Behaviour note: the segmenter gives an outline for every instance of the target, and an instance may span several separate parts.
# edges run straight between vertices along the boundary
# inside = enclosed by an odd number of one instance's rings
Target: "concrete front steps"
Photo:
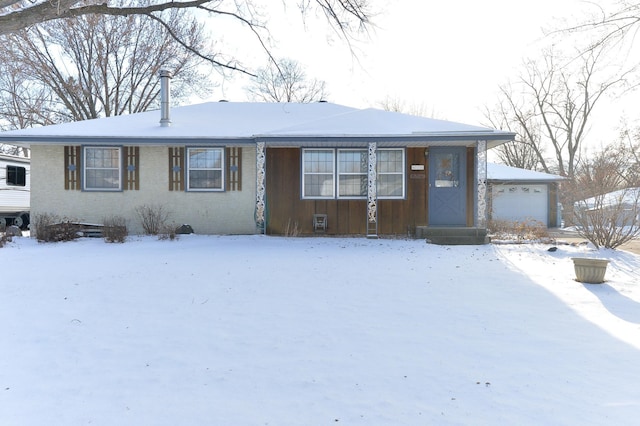
[[[480,245],[490,243],[490,237],[487,236],[487,230],[483,228],[453,227],[441,227],[426,226],[422,227],[416,227],[416,238],[424,238],[429,243],[441,245]]]

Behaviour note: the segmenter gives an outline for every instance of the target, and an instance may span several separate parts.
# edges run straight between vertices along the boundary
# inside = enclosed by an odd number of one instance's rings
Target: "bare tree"
[[[67,121],[75,121],[144,111],[157,104],[159,90],[157,74],[161,68],[166,67],[179,77],[173,90],[177,99],[185,98],[197,90],[205,90],[208,80],[196,70],[202,60],[185,51],[158,23],[135,16],[124,17],[92,15],[50,22],[0,38],[0,57],[4,58],[0,80],[0,118],[10,128],[21,128]],[[166,20],[182,38],[203,50],[206,40],[199,25],[193,22],[183,10],[174,10]]]
[[[603,45],[611,45],[621,43],[628,40],[632,45],[640,28],[640,2],[636,1],[623,0],[619,0],[614,10],[610,11],[606,10],[595,2],[590,3],[596,12],[576,24],[555,32],[558,33],[587,33],[589,42],[587,49],[597,48]]]
[[[429,107],[424,103],[410,103],[398,97],[392,96],[386,96],[382,101],[378,102],[379,106],[386,111],[397,112],[416,116],[432,118],[438,118],[438,113],[433,107]]]
[[[587,52],[575,60],[564,62],[561,56],[553,52],[546,52],[539,61],[526,61],[525,71],[516,83],[502,86],[500,89],[502,98],[497,109],[488,112],[490,121],[500,119],[517,129],[523,148],[535,152],[540,167],[546,172],[573,178],[594,109],[605,95],[615,94],[615,90],[624,88],[633,70],[620,71],[611,76],[601,71],[604,67],[603,49],[595,49]],[[550,157],[544,155],[547,149],[551,152]]]
[[[327,96],[326,83],[323,81],[315,79],[309,79],[301,65],[295,60],[285,58],[276,62],[272,62],[269,67],[262,68],[257,71],[251,85],[246,88],[250,96],[254,100],[268,102],[294,102],[307,103],[325,100]]]
[[[640,128],[631,129],[624,127],[620,135],[620,147],[626,162],[625,178],[627,186],[632,187],[640,187]]]
[[[623,136],[618,143],[610,144],[581,161],[576,169],[576,175],[573,181],[569,182],[571,192],[576,200],[573,212],[573,220],[580,234],[598,247],[615,248],[640,235],[640,190],[637,179],[638,161],[637,146],[630,145]]]
[[[527,126],[527,120],[524,118],[530,116],[531,112],[523,113],[522,111],[514,114],[513,103],[510,91],[506,91],[504,87],[500,89],[508,94],[493,110],[486,108],[484,114],[489,126],[495,128],[510,131],[515,133],[516,137],[514,141],[503,144],[494,149],[499,161],[509,166],[530,170],[543,170],[540,158],[545,159],[544,148],[541,143],[541,136],[535,127]]]
[[[598,49],[592,49],[573,59],[565,59],[553,52],[546,52],[539,61],[526,61],[524,74],[515,83],[502,86],[499,107],[489,113],[489,117],[500,117],[509,124],[508,128],[517,132],[520,144],[507,145],[502,152],[505,156],[510,148],[509,155],[530,159],[535,154],[537,167],[545,172],[557,174],[569,178],[569,183],[563,183],[560,192],[560,198],[565,216],[565,223],[573,224],[573,204],[577,199],[576,186],[570,183],[575,176],[589,127],[593,119],[594,110],[606,95],[614,96],[626,88],[633,69],[612,73],[604,72],[606,63],[604,59],[605,48]]]
[[[236,60],[224,55],[213,56],[205,54],[180,36],[165,19],[164,10],[187,9],[200,12],[202,17],[218,18],[234,23],[246,29],[247,33],[253,35],[255,41],[270,57],[269,34],[267,26],[257,0],[187,0],[183,1],[165,0],[146,1],[130,0],[111,1],[101,0],[0,0],[0,35],[8,35],[41,23],[59,19],[89,15],[138,16],[159,22],[183,47],[220,68],[252,74]],[[316,12],[324,15],[333,30],[349,42],[355,34],[368,28],[371,24],[370,19],[373,13],[369,0],[295,0],[303,17]],[[267,5],[273,7],[272,2]]]
[[[573,191],[575,199],[584,199],[604,194],[628,187],[630,183],[628,179],[629,164],[628,151],[622,143],[607,145],[600,151],[585,158],[578,164],[573,182],[575,188]]]

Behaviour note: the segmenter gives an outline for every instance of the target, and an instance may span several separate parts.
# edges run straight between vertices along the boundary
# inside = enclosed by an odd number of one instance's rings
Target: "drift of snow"
[[[555,252],[540,244],[467,246],[440,246],[409,240],[190,235],[173,242],[133,236],[124,244],[108,244],[95,239],[44,245],[20,237],[0,250],[3,268],[0,284],[0,425],[335,425],[542,425],[636,425],[640,412],[640,257],[626,252],[559,245]],[[576,282],[571,259],[577,255],[610,259],[605,284],[593,285]]]

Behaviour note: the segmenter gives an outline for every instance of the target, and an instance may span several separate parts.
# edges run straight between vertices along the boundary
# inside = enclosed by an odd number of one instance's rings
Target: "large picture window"
[[[121,154],[121,148],[117,147],[84,147],[84,163],[83,189],[93,191],[116,191],[121,190],[121,178],[122,174],[121,169],[122,165]]]
[[[187,148],[187,190],[192,191],[220,191],[224,190],[224,148]]]
[[[302,180],[303,198],[354,198],[361,199],[367,197],[368,183],[368,151],[364,149],[303,149]],[[378,198],[404,198],[405,194],[404,184],[405,180],[404,149],[388,149],[377,150],[377,192]]]

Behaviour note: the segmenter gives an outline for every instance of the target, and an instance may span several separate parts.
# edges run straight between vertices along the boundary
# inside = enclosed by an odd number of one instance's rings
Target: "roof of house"
[[[577,201],[575,204],[576,207],[585,207],[589,209],[622,205],[629,205],[640,204],[640,187],[632,187],[634,188],[629,188],[618,190],[583,200]]]
[[[487,166],[487,179],[491,181],[520,182],[526,181],[531,182],[551,182],[565,180],[566,178],[561,176],[507,166],[502,164],[488,163]]]
[[[259,103],[237,102],[211,102],[172,108],[170,115],[171,125],[165,128],[160,125],[160,111],[156,110],[128,115],[117,116],[0,133],[0,142],[18,144],[69,143],[73,141],[86,144],[107,143],[145,143],[152,144],[183,143],[190,140],[210,142],[231,141],[252,143],[258,141],[275,142],[284,144],[312,140],[326,143],[327,138],[349,141],[375,140],[388,142],[445,141],[453,142],[484,140],[491,146],[514,139],[513,133],[493,129],[369,108],[359,109],[326,102],[312,103]]]

